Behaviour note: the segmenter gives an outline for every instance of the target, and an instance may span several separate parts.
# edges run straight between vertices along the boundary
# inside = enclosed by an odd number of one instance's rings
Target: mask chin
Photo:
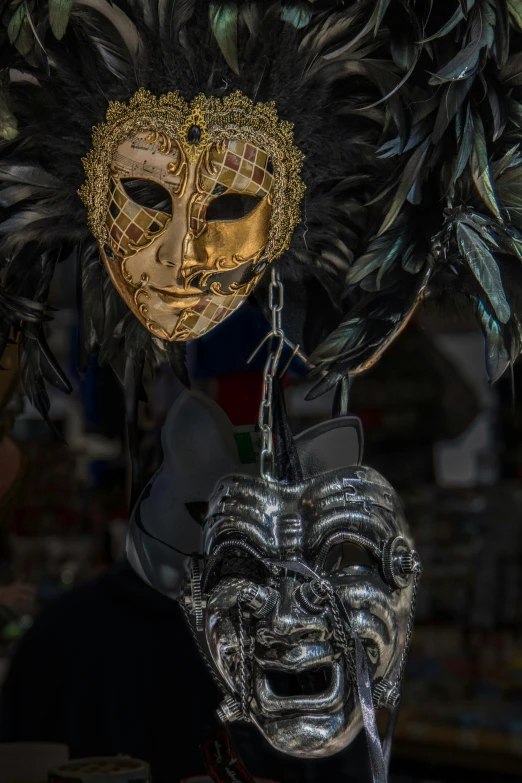
[[[251,715],[252,720],[273,747],[288,754],[303,758],[324,757],[335,754],[347,746],[357,734],[362,726],[360,708],[355,700],[347,662],[341,657],[336,663],[313,669],[290,671],[254,672],[254,693],[258,694],[268,688],[272,695],[286,693],[286,699],[296,701],[293,708],[289,705],[278,714],[271,716],[265,712],[259,698],[253,699]],[[308,709],[305,702],[309,701]]]
[[[299,758],[325,758],[336,754],[350,745],[359,733],[362,727],[361,708],[352,706],[331,715],[312,715],[283,717],[269,721],[263,721],[254,716],[253,721],[271,746],[284,753]]]

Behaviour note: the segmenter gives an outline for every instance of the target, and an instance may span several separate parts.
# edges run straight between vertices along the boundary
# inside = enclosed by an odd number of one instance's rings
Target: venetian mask
[[[397,703],[412,625],[419,565],[400,500],[388,482],[374,470],[361,465],[362,430],[357,419],[343,416],[309,429],[294,439],[304,477],[290,484],[261,480],[254,460],[242,458],[244,433],[236,432],[223,412],[202,394],[186,391],[177,400],[163,429],[164,465],[145,491],[134,512],[128,538],[128,556],[136,571],[157,589],[181,601],[208,662],[226,695],[218,713],[224,721],[250,719],[274,748],[299,757],[325,757],[340,751],[355,738],[363,724],[360,683],[354,651],[362,650],[376,708]],[[204,558],[188,558],[184,553],[204,551]]]
[[[270,262],[287,248],[299,216],[299,203],[304,189],[299,177],[302,156],[292,144],[291,124],[279,121],[272,104],[254,104],[238,92],[224,99],[197,97],[189,106],[176,92],[157,99],[141,89],[128,104],[111,104],[106,123],[94,129],[94,148],[84,161],[88,180],[80,192],[89,212],[89,224],[99,244],[102,259],[115,286],[127,305],[152,334],[166,340],[187,340],[201,336],[230,316],[245,300]]]

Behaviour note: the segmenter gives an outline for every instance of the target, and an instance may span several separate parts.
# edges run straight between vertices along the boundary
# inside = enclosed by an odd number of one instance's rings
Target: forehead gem
[[[189,144],[194,145],[198,145],[201,139],[201,128],[197,125],[192,125],[189,129],[187,133],[187,140]]]

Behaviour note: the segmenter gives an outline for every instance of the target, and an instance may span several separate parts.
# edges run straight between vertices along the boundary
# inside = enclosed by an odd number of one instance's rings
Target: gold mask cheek
[[[113,285],[128,307],[139,319],[149,329],[158,316],[157,307],[163,304],[155,292],[149,288],[150,275],[153,270],[155,249],[151,245],[131,256],[108,258],[104,248],[100,246],[100,254]],[[167,332],[174,330],[177,320],[177,315],[167,308],[161,308],[166,310],[167,322],[160,324]]]
[[[181,312],[198,303],[201,295],[187,296],[180,300],[165,297],[157,290],[168,288],[176,284],[177,278],[177,268],[172,264],[166,265],[158,261],[158,254],[168,253],[168,242],[162,245],[161,238],[159,238],[146,248],[123,260],[122,265],[122,276],[127,282],[128,289],[132,286],[132,302],[130,307],[150,331],[163,339],[173,339]]]
[[[138,306],[135,300],[136,289],[127,281],[124,263],[126,260],[118,256],[108,257],[104,246],[99,245],[100,255],[106,269],[114,287],[129,309],[141,320]]]
[[[270,198],[266,197],[247,215],[241,219],[226,221],[215,221],[207,223],[206,228],[200,235],[189,242],[187,248],[187,254],[200,264],[204,263],[206,272],[221,272],[235,269],[250,261],[256,263],[265,247],[268,239],[272,209]]]
[[[156,279],[161,268],[157,261],[158,255],[160,238],[158,238],[147,247],[143,249],[139,250],[123,259],[121,263],[122,275],[126,282],[134,289],[147,285],[151,279],[159,284],[164,284],[164,282]]]
[[[158,297],[150,287],[151,275],[154,271],[156,250],[154,246],[158,240],[144,249],[137,252],[133,255],[124,258],[121,263],[122,277],[132,290],[132,299],[131,310],[143,319],[147,328],[150,321],[155,319],[151,312],[155,310]]]
[[[152,334],[164,340],[181,339],[176,336],[176,331],[181,313],[188,305],[197,304],[200,298],[195,298],[191,302],[187,298],[183,304],[178,307],[174,307],[165,302],[151,284],[152,282],[150,272],[157,269],[157,265],[153,259],[152,250],[150,246],[144,250],[126,258],[120,258],[108,259],[102,247],[101,256],[111,279],[116,289],[130,310]],[[139,281],[138,285],[134,285],[129,282],[130,279]],[[155,276],[158,285],[162,285]],[[128,270],[130,264],[132,275]]]

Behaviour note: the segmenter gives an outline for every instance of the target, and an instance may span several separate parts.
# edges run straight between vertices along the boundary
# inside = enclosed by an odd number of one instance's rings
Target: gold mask
[[[239,92],[222,99],[197,96],[189,106],[177,92],[156,98],[141,88],[128,104],[110,103],[106,122],[93,129],[93,149],[83,161],[88,179],[79,193],[88,209],[89,225],[99,244],[101,255],[114,285],[131,310],[154,336],[171,341],[198,338],[232,314],[245,300],[268,265],[288,248],[294,228],[300,219],[299,205],[305,188],[299,176],[303,156],[293,145],[292,125],[278,120],[273,104],[254,104]]]

